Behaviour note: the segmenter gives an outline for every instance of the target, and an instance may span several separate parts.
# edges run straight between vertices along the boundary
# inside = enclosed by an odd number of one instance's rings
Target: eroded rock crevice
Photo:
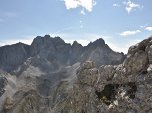
[[[137,86],[136,86],[135,82],[129,82],[125,84],[109,84],[105,85],[103,90],[101,91],[97,91],[96,89],[95,93],[100,101],[106,104],[106,105],[110,105],[111,104],[116,100],[117,100],[118,95],[120,95],[122,98],[127,97],[131,99],[134,99],[135,98],[135,94],[137,90]]]

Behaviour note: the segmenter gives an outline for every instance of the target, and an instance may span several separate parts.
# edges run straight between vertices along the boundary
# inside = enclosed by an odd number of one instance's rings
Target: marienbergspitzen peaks
[[[102,38],[90,43],[84,47],[75,40],[72,45],[64,42],[64,40],[59,37],[51,37],[48,35],[43,36],[38,36],[34,39],[31,45],[28,45],[21,43],[0,47],[0,113],[151,113],[152,111],[152,66],[152,37],[144,40],[138,44],[130,47],[127,55],[113,51],[105,42]]]

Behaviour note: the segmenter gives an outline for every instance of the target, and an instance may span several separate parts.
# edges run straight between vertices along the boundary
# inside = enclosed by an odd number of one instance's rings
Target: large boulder
[[[88,61],[86,62],[85,62],[81,68],[77,73],[77,76],[80,83],[90,85],[94,85],[95,81],[97,80],[98,72],[98,71],[95,67],[94,63],[89,61]]]

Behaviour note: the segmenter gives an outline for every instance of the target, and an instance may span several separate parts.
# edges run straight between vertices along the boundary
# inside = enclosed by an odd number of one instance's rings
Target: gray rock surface
[[[1,47],[0,48],[0,68],[5,70],[10,71],[16,69],[19,65],[23,64],[24,60],[25,62],[26,60],[29,56],[30,50],[30,46],[22,43],[16,43],[18,44],[9,45]]]
[[[0,75],[0,97],[4,94],[5,90],[5,86],[7,85],[7,78],[6,80],[5,76]]]
[[[34,39],[31,45],[26,45],[21,43],[17,43],[17,44],[0,47],[0,68],[8,72],[12,72],[19,67],[30,58],[33,65],[41,65],[42,62],[44,62],[44,65],[49,65],[50,70],[54,71],[60,68],[60,66],[67,65],[72,65],[78,62],[84,62],[88,60],[91,60],[95,62],[96,66],[99,66],[103,64],[119,64],[124,60],[125,56],[123,53],[117,53],[113,51],[105,44],[104,40],[100,38],[94,42],[91,43],[84,47],[80,44],[75,41],[72,45],[66,43],[59,37],[55,37],[53,38],[48,35],[43,36],[45,37],[38,36]]]
[[[152,37],[151,37],[147,39],[134,46],[130,47],[126,58],[122,64],[118,65],[102,65],[101,67],[97,68],[94,67],[94,63],[89,61],[85,63],[78,69],[77,74],[77,78],[74,85],[73,84],[73,88],[69,90],[68,98],[70,101],[70,109],[68,109],[68,113],[151,113],[152,111],[152,74],[151,53]],[[62,109],[62,111],[66,111],[67,107],[65,106],[66,107]],[[61,107],[60,105],[59,108]]]
[[[59,37],[52,38],[48,34],[43,37],[39,36],[35,38],[30,46],[20,43],[13,45],[0,47],[0,61],[4,63],[0,63],[0,68],[7,71],[4,75],[8,82],[5,87],[5,91],[0,98],[0,112],[3,113],[66,113],[74,113],[82,112],[82,109],[77,109],[77,107],[86,108],[83,111],[87,110],[87,112],[93,112],[93,110],[96,110],[96,106],[92,107],[96,99],[95,91],[94,86],[98,86],[96,81],[101,81],[99,74],[100,72],[98,68],[100,65],[107,64],[113,64],[110,68],[107,68],[107,72],[112,72],[109,70],[113,69],[113,65],[122,63],[125,57],[124,53],[117,53],[111,50],[105,43],[103,39],[99,39],[96,41],[91,43],[84,47],[75,41],[72,45],[66,43]],[[88,109],[85,107],[86,103],[88,103]],[[80,66],[81,64],[84,64],[81,69]],[[114,66],[114,70],[118,66]],[[79,98],[74,98],[73,96],[78,97]],[[88,60],[94,61],[94,63]]]

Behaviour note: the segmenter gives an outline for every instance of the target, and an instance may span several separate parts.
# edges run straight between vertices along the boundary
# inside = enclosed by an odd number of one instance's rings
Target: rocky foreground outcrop
[[[135,45],[129,48],[128,52],[127,57],[123,63],[119,65],[103,65],[99,68],[96,68],[94,63],[90,61],[85,63],[81,66],[77,72],[77,79],[72,89],[70,96],[69,95],[70,101],[70,108],[72,108],[68,110],[68,112],[79,113],[152,113],[152,38],[147,38],[149,39],[144,40],[138,44]],[[67,108],[65,106],[64,112],[67,112]]]

